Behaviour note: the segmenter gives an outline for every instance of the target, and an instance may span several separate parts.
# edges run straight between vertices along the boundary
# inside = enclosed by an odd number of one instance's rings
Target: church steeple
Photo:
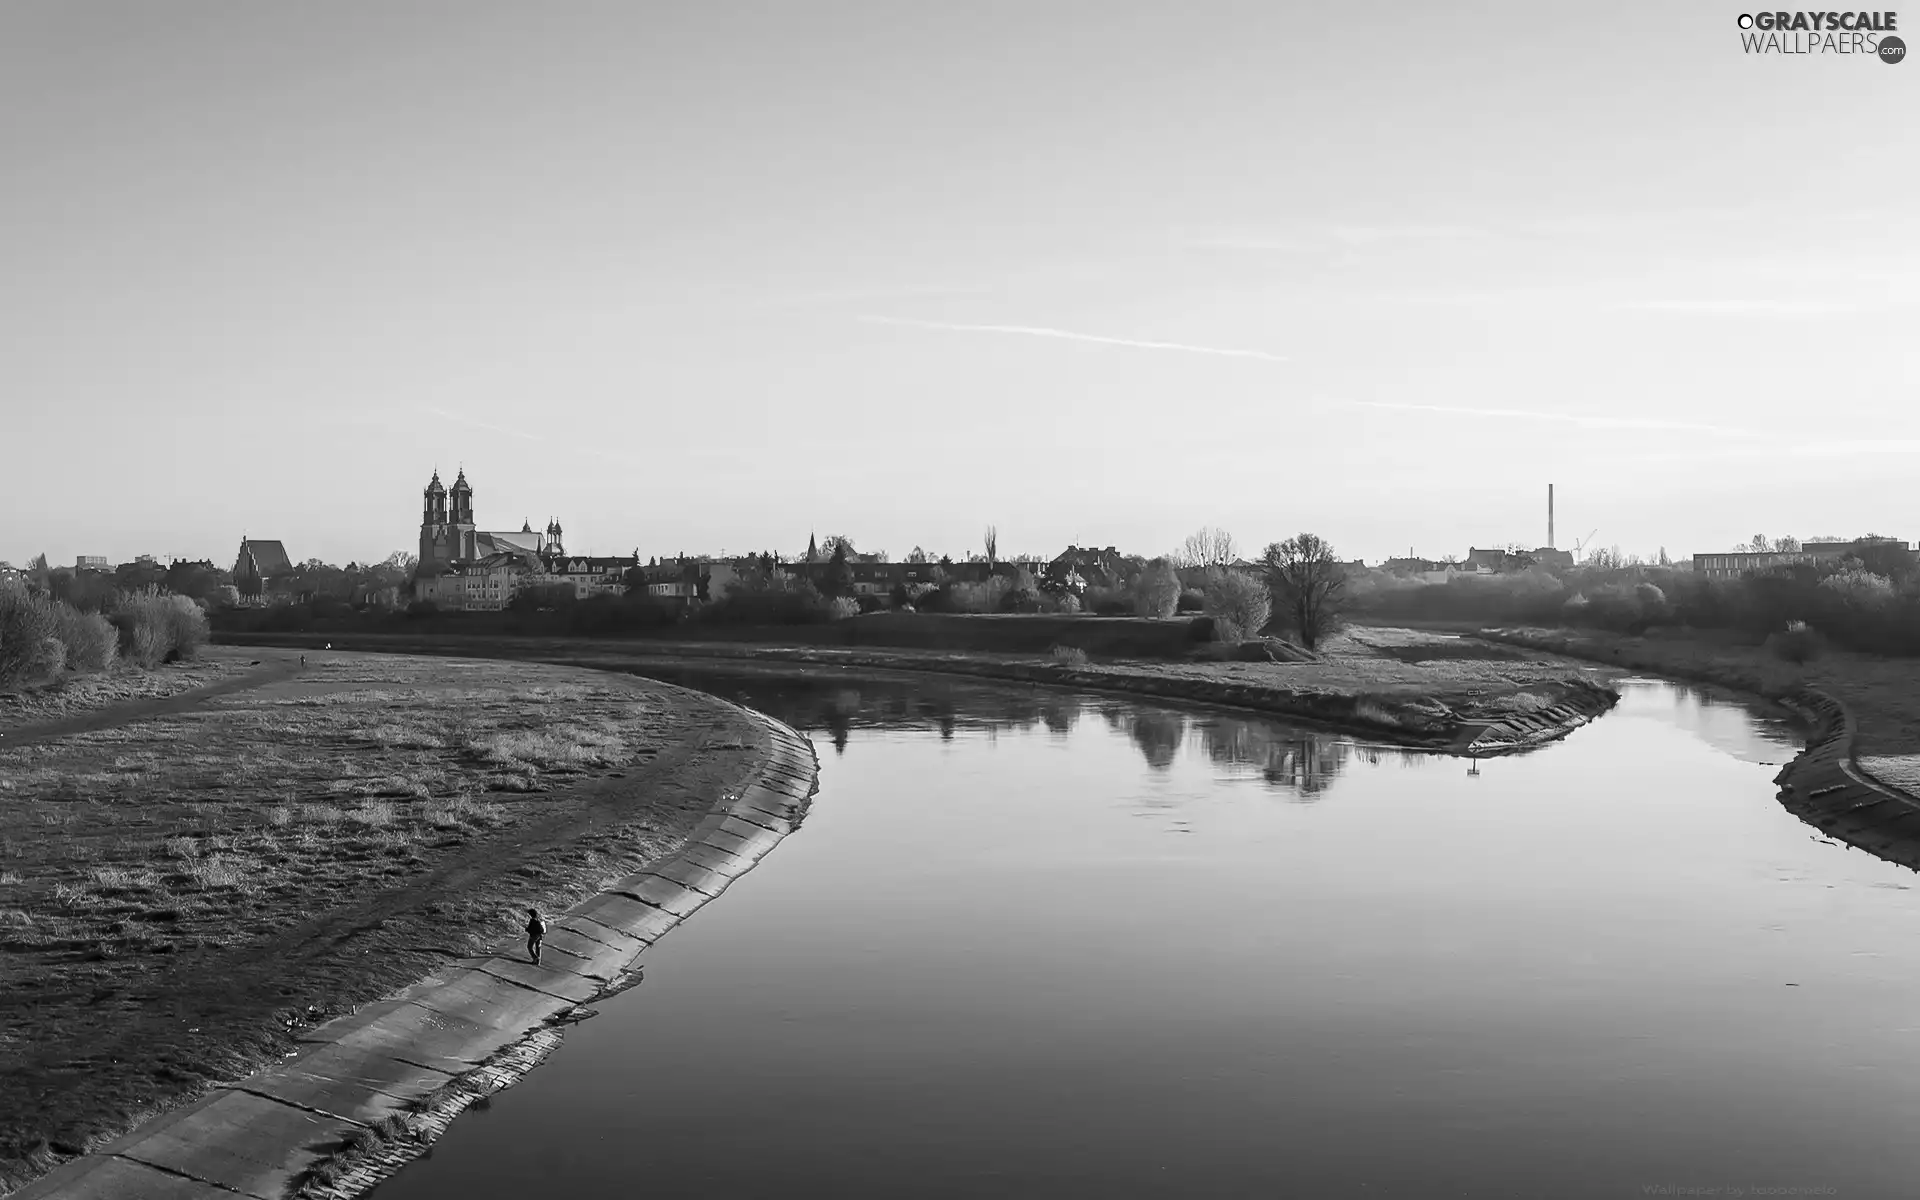
[[[806,561],[810,563],[818,561],[819,554],[814,534],[810,531],[809,541],[806,552]]]
[[[460,525],[473,525],[472,490],[461,468],[450,493],[452,523]]]

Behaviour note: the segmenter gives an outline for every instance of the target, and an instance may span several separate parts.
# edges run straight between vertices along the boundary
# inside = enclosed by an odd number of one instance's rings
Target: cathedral
[[[524,552],[544,559],[564,556],[561,524],[551,519],[543,534],[533,531],[529,522],[524,522],[521,532],[477,531],[474,521],[472,491],[462,468],[450,490],[442,484],[436,470],[424,491],[424,502],[419,544],[419,571],[423,574],[441,574],[458,562],[473,562],[500,553]]]
[[[461,469],[450,490],[442,484],[436,471],[425,489],[419,546],[419,560],[414,580],[414,598],[448,610],[497,611],[507,606],[519,592],[530,587],[570,589],[577,600],[626,592],[629,571],[639,564],[638,553],[611,557],[570,554],[563,548],[561,523],[551,518],[544,532],[535,532],[527,521],[519,532],[480,531],[475,526],[472,489]]]

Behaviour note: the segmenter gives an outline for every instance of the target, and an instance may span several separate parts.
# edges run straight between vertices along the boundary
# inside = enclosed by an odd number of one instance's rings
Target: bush
[[[947,608],[943,611],[967,613],[992,613],[1001,611],[1002,601],[1012,587],[1012,580],[1005,576],[996,575],[982,582],[959,582],[950,584],[945,588]]]
[[[28,672],[31,678],[46,679],[59,675],[65,670],[67,662],[67,647],[58,637],[49,636],[41,639],[37,652],[30,661]]]
[[[834,617],[829,603],[812,583],[803,580],[789,590],[769,591],[729,590],[725,598],[704,607],[699,614],[700,621],[720,624],[761,625],[800,625],[824,623]]]
[[[1082,605],[1079,598],[1069,592],[1060,596],[1057,602],[1057,611],[1063,615],[1078,615],[1082,610]]]
[[[1001,598],[1000,611],[1007,613],[1038,613],[1044,611],[1047,606],[1042,593],[1026,589],[1010,588]]]
[[[1050,650],[1050,654],[1054,662],[1061,665],[1070,667],[1081,668],[1088,665],[1088,658],[1084,650],[1079,648],[1055,644]]]
[[[116,597],[110,620],[118,631],[121,653],[139,665],[150,669],[166,662],[193,658],[207,641],[208,627],[205,613],[191,599],[181,596],[123,592]]]
[[[1183,613],[1196,613],[1206,611],[1206,597],[1202,591],[1188,589],[1180,592],[1176,608],[1176,614]]]
[[[1263,582],[1246,573],[1225,569],[1216,569],[1208,573],[1204,592],[1205,612],[1214,620],[1214,636],[1220,640],[1234,642],[1259,635],[1268,623],[1271,613],[1271,595]]]
[[[1135,608],[1139,616],[1152,618],[1171,618],[1176,614],[1182,588],[1175,569],[1166,558],[1156,558],[1150,562],[1134,589]]]
[[[859,613],[871,613],[885,610],[888,606],[888,602],[878,595],[862,593],[854,597]]]
[[[0,585],[0,686],[13,686],[33,678],[46,653],[44,641],[56,633],[55,604],[46,597],[29,594],[25,588],[15,585]]]
[[[1818,630],[1811,628],[1804,623],[1796,621],[1789,624],[1785,630],[1769,634],[1765,643],[1766,649],[1776,657],[1793,664],[1802,664],[1822,656],[1827,650],[1826,642]]]
[[[1123,616],[1132,615],[1134,611],[1133,598],[1127,589],[1120,587],[1089,586],[1082,598],[1082,610],[1100,616]]]
[[[895,582],[889,594],[889,601],[894,609],[906,609],[912,604],[912,598],[905,582]]]
[[[106,672],[113,666],[118,650],[118,633],[106,618],[96,613],[81,613],[65,603],[54,605],[55,634],[65,647],[65,661],[70,668],[87,672]]]
[[[839,596],[830,601],[828,610],[830,618],[834,620],[840,620],[859,615],[861,611],[860,605],[853,597]]]

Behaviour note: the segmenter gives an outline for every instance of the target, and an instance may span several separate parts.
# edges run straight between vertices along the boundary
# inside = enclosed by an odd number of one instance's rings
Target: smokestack
[[[1549,549],[1555,548],[1554,531],[1554,486],[1549,483],[1548,494],[1548,534],[1547,545]]]

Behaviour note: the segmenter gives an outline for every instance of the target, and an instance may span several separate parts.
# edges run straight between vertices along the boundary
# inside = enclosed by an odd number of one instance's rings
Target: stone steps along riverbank
[[[365,1192],[424,1150],[462,1110],[519,1079],[560,1043],[563,1026],[590,1014],[583,1006],[637,982],[632,967],[640,953],[740,877],[801,824],[817,786],[818,764],[809,741],[783,724],[747,710],[768,729],[772,751],[749,786],[719,799],[677,855],[632,875],[550,921],[541,965],[502,955],[458,961],[393,996],[302,1033],[295,1056],[146,1123],[120,1139],[65,1164],[13,1194],[12,1200],[233,1200],[236,1195],[260,1200],[344,1200]],[[407,1134],[390,1140],[368,1137],[388,1117],[406,1121]],[[368,1150],[344,1154],[356,1142]]]
[[[717,663],[776,664],[942,674],[1188,702],[1237,709],[1407,747],[1478,757],[1511,754],[1535,748],[1565,736],[1611,709],[1620,696],[1609,686],[1577,678],[1559,686],[1566,692],[1559,702],[1534,712],[1460,716],[1438,705],[1411,703],[1391,695],[1296,689],[1234,680],[1043,662],[1020,662],[929,652],[775,646],[746,643],[569,643],[564,639],[489,637],[471,639],[380,634],[358,636],[336,644],[336,649],[478,657],[505,657],[582,667],[643,669],[647,662],[691,668]],[[321,636],[292,634],[230,637],[232,644],[320,645]]]

